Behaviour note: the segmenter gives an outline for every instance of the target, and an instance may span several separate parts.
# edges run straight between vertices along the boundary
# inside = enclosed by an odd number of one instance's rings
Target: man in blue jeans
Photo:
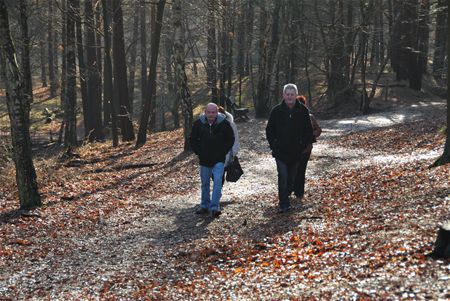
[[[266,128],[266,136],[272,151],[272,155],[276,160],[278,176],[279,212],[282,213],[289,211],[290,207],[290,195],[293,191],[298,164],[303,150],[312,142],[313,138],[312,128],[308,109],[302,104],[296,100],[298,92],[296,84],[286,84],[283,89],[283,100],[272,109]]]
[[[233,130],[230,124],[222,113],[218,113],[218,106],[213,103],[209,103],[205,108],[204,113],[194,122],[191,133],[190,140],[191,147],[195,154],[199,157],[201,185],[201,201],[200,206],[196,213],[203,214],[210,212],[213,217],[218,217],[221,213],[219,202],[222,194],[222,179],[224,171],[224,164],[226,155],[232,147],[234,142],[234,137]],[[210,193],[210,186],[211,178],[213,178],[213,187],[212,196]]]

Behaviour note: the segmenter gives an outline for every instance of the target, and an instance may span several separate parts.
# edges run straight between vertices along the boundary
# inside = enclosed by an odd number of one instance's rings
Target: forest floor
[[[241,142],[240,158],[245,174],[237,183],[225,183],[221,204],[223,212],[219,218],[194,215],[200,196],[197,158],[193,154],[182,153],[182,130],[152,134],[144,148],[135,149],[133,144],[123,144],[113,149],[109,143],[86,145],[79,149],[80,158],[57,160],[51,150],[41,151],[36,158],[40,189],[45,203],[41,208],[26,212],[19,211],[12,168],[2,170],[4,184],[0,188],[0,300],[215,300],[392,299],[450,299],[450,262],[430,258],[439,225],[450,218],[450,169],[448,165],[430,169],[429,165],[442,153],[445,139],[439,131],[445,124],[445,101],[431,95],[417,97],[408,95],[396,109],[369,115],[319,121],[324,131],[314,147],[307,174],[307,190],[304,200],[293,202],[293,210],[286,214],[277,214],[276,168],[265,138],[265,119],[238,123]]]

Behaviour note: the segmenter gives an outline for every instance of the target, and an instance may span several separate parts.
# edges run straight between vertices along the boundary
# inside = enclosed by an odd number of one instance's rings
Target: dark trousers
[[[304,195],[305,187],[305,176],[308,162],[310,158],[311,152],[303,153],[299,161],[297,170],[297,174],[295,178],[294,193],[297,197],[301,197]]]
[[[277,169],[278,175],[278,185],[279,203],[279,207],[284,210],[290,206],[290,201],[289,196],[294,189],[295,177],[298,167],[298,162],[294,162],[286,163],[276,158]]]

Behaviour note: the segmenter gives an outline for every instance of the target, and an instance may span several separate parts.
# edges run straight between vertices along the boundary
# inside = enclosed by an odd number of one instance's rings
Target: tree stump
[[[437,258],[450,259],[450,221],[447,221],[440,227],[435,244],[434,249],[431,255],[433,258]]]

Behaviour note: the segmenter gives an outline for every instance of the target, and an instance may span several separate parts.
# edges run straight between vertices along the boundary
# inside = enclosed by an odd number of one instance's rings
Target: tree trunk
[[[353,22],[354,24],[353,15],[353,4],[351,0],[349,0],[346,7],[347,9],[346,28],[344,44],[345,49],[344,58],[344,75],[347,82],[351,83],[351,79],[350,75],[351,73],[352,59],[354,41],[354,37]]]
[[[28,11],[27,2],[24,0],[19,0],[19,7],[21,38],[22,39],[21,44],[22,45],[21,50],[21,61],[22,65],[23,81],[25,85],[25,90],[28,95],[30,103],[34,102],[33,101],[33,89],[31,68],[30,61],[30,40],[28,32]]]
[[[40,57],[41,75],[41,79],[42,87],[47,87],[48,85],[47,80],[46,65],[45,44],[44,37],[41,37],[39,40]],[[45,35],[45,33],[42,34]]]
[[[252,46],[253,38],[254,16],[254,1],[252,0],[245,0],[246,2],[246,10],[245,8],[246,14],[245,13],[246,27],[245,26],[246,33],[246,43],[245,64],[244,75],[247,76],[252,76],[251,72],[252,60],[252,53],[253,55]]]
[[[55,59],[54,52],[55,54],[54,33],[53,21],[54,15],[54,0],[48,0],[47,28],[48,32],[47,38],[48,48],[48,59],[49,75],[50,93],[50,97],[52,98],[56,97],[57,91],[57,85],[58,87],[55,71]]]
[[[129,92],[130,106],[131,114],[134,110],[134,94],[135,86],[136,64],[137,46],[139,31],[139,22],[140,20],[139,15],[139,11],[141,10],[139,2],[135,2],[135,15],[133,27],[133,34],[131,43],[130,48],[130,53],[129,76]]]
[[[264,1],[261,5],[259,12],[259,48],[258,75],[258,80],[256,86],[256,95],[253,99],[255,111],[255,118],[264,118],[268,116],[270,108],[269,108],[267,103],[266,78],[268,72],[266,71],[268,56],[268,52],[266,44],[269,42],[266,36],[266,29],[268,21],[268,13]]]
[[[91,142],[104,139],[103,133],[101,111],[101,78],[98,67],[99,62],[97,61],[98,57],[96,49],[100,45],[96,45],[94,15],[92,0],[85,0],[85,23],[86,45],[86,57],[87,79],[87,111],[88,115],[84,115],[89,119],[86,123],[88,127],[87,130],[88,137],[85,137]]]
[[[148,91],[147,98],[144,104],[139,127],[138,135],[136,143],[136,147],[139,147],[145,144],[147,137],[147,128],[151,111],[152,104],[155,100],[154,98],[156,90],[157,62],[159,50],[159,46],[161,34],[162,24],[164,9],[166,1],[164,0],[158,0],[157,7],[155,28],[152,35],[151,46],[150,70],[148,75],[149,81],[149,87]]]
[[[150,102],[150,115],[149,126],[151,130],[155,130],[156,126],[156,108],[157,110],[156,101],[156,86],[153,90],[151,86],[147,89],[152,89],[153,93],[153,95],[149,95],[148,97],[154,100]],[[151,40],[154,35],[156,26],[156,18],[157,13],[156,9],[156,5],[153,3],[151,6],[150,15],[151,15],[150,19],[151,27],[150,33],[151,31]],[[150,52],[152,53],[153,46],[151,44]],[[146,90],[149,91],[151,90]]]
[[[75,37],[75,23],[74,8],[76,5],[75,0],[69,0],[66,21],[67,25],[66,30],[66,56],[67,60],[66,65],[67,70],[66,87],[66,95],[64,105],[64,123],[65,127],[64,132],[64,142],[67,152],[70,153],[73,148],[77,146],[76,116],[76,60]]]
[[[140,15],[139,13],[140,19],[140,51],[141,73],[141,96],[139,106],[139,111],[141,111],[143,104],[145,100],[145,92],[148,88],[147,87],[147,48],[146,44],[147,39],[146,32],[146,12],[145,14],[146,9],[145,0],[140,0]]]
[[[64,108],[66,99],[66,90],[67,84],[66,86],[67,74],[67,59],[66,55],[67,49],[66,50],[67,40],[67,32],[66,34],[67,26],[67,0],[61,0],[61,6],[62,20],[61,27],[62,25],[61,34],[61,90],[60,95],[61,107]]]
[[[76,19],[75,23],[76,28],[77,46],[77,51],[79,75],[79,79],[81,96],[83,112],[84,133],[84,137],[87,137],[89,133],[88,129],[90,128],[89,123],[88,125],[89,120],[88,116],[89,116],[88,104],[87,93],[87,86],[86,79],[87,75],[85,62],[84,55],[84,45],[82,35],[82,23],[80,11],[80,0],[76,0],[73,2],[74,6],[74,14]]]
[[[185,52],[184,48],[185,42],[184,38],[185,34],[185,30],[183,27],[184,22],[183,21],[181,0],[174,0],[172,8],[173,12],[174,36],[174,58],[176,85],[177,94],[181,101],[184,120],[184,150],[186,151],[190,150],[189,138],[193,122],[193,114],[192,101],[187,83],[187,77],[185,71]]]
[[[433,258],[440,259],[438,258],[446,259],[450,259],[450,221],[447,221],[440,227],[434,247],[434,249],[431,255]]]
[[[434,162],[433,166],[438,166],[450,163],[450,108],[450,93],[447,92],[447,121],[446,136],[446,140],[444,148],[444,151],[440,158],[435,162]],[[450,69],[448,66],[447,69],[447,91],[450,86]],[[450,9],[447,9],[447,25],[449,29],[450,27]],[[447,44],[450,43],[450,30],[447,30]],[[447,57],[450,57],[450,47],[447,47]]]
[[[434,54],[433,63],[433,73],[434,77],[438,79],[442,79],[445,70],[444,69],[445,58],[447,45],[446,41],[447,37],[447,8],[448,10],[447,0],[438,0],[437,8],[437,12],[435,34]]]
[[[419,42],[418,40],[419,54],[419,61],[418,63],[420,66],[422,74],[426,74],[427,72],[428,59],[429,45],[429,32],[430,16],[429,18],[430,12],[430,0],[421,0],[419,8],[418,32],[418,36]]]
[[[225,89],[225,84],[227,77],[227,68],[228,56],[227,58],[229,44],[227,23],[228,25],[227,15],[228,5],[228,1],[224,0],[219,10],[221,17],[218,22],[220,22],[219,39],[220,39],[219,48],[219,62],[218,66],[219,66],[218,70],[219,78],[219,104],[225,108],[225,97],[227,97]],[[231,110],[230,108],[227,109]]]
[[[236,70],[238,77],[238,88],[239,92],[238,101],[241,107],[242,95],[242,77],[245,77],[244,72],[245,68],[244,61],[245,56],[246,38],[246,32],[245,28],[246,22],[244,15],[247,14],[245,10],[238,9],[236,12],[237,16],[236,44],[237,48]],[[243,2],[240,2],[240,5],[243,6]]]
[[[110,11],[109,0],[102,0],[103,17],[104,45],[105,43],[104,52],[104,83],[103,87],[104,101],[104,121],[105,127],[111,118],[111,130],[113,145],[114,147],[118,146],[117,114],[118,105],[115,103],[113,95],[113,81],[112,79],[113,73],[111,55],[111,26],[110,28],[111,20],[111,15]]]
[[[122,138],[123,141],[133,141],[135,137],[130,111],[130,105],[127,81],[127,76],[124,39],[122,5],[121,0],[112,0],[113,16],[113,54],[114,66],[113,70],[114,74],[114,97],[117,97],[119,106],[119,116]]]
[[[211,93],[211,101],[215,103],[219,103],[218,97],[217,82],[217,78],[216,61],[217,57],[216,48],[216,20],[215,16],[216,14],[216,10],[215,1],[211,1],[207,3],[208,7],[207,22],[207,66],[206,70],[207,76],[207,85]]]
[[[102,71],[102,42],[101,44],[102,38],[101,40],[102,35],[100,33],[102,29],[101,28],[102,24],[101,15],[101,10],[100,5],[98,0],[97,0],[92,4],[94,4],[95,26],[95,37],[97,48],[96,46],[97,64],[97,72],[99,75],[99,84],[97,88],[99,92],[97,92],[100,96],[101,99],[102,89],[102,75],[101,77]],[[101,107],[101,101],[103,100],[100,100],[100,109]]]
[[[228,22],[227,27],[227,48],[226,63],[227,71],[226,69],[227,81],[227,97],[230,98],[231,96],[232,81],[233,73],[233,44],[235,33],[235,27],[234,22],[235,24],[234,16],[236,12],[236,2],[233,2],[233,7],[229,2],[226,12]]]
[[[15,59],[16,54],[9,29],[9,20],[6,6],[4,0],[0,0],[0,57],[3,65],[1,69],[2,75],[6,88],[6,99],[10,121],[13,151],[13,155],[16,171],[16,181],[19,194],[20,208],[27,209],[41,205],[41,200],[38,190],[35,171],[32,159],[31,141],[29,131],[30,122],[29,118],[30,108],[30,100],[28,93],[25,89],[26,86],[21,78],[20,72]]]
[[[167,81],[167,85],[168,97],[171,101],[171,105],[170,110],[173,118],[174,128],[180,128],[180,118],[179,114],[180,100],[176,95],[175,86],[175,82],[173,72],[172,60],[173,56],[173,46],[174,34],[172,22],[168,22],[166,26],[166,34],[164,42],[165,56],[165,70]],[[168,20],[172,20],[172,15],[170,9],[166,15]]]

